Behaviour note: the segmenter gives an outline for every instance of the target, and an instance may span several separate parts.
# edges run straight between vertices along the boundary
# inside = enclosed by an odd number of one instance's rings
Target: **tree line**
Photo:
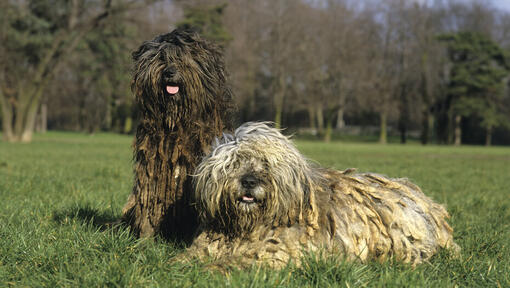
[[[373,1],[331,0],[234,0],[228,1],[206,0],[142,1],[122,0],[110,1],[62,0],[0,1],[0,105],[2,109],[2,136],[7,141],[29,141],[33,130],[57,129],[93,132],[101,130],[130,133],[137,120],[137,113],[130,90],[130,54],[141,42],[179,26],[191,27],[223,46],[238,109],[239,122],[254,120],[272,120],[279,126],[312,131],[321,139],[329,142],[334,132],[344,133],[353,127],[376,127],[380,143],[386,143],[389,132],[399,135],[402,142],[406,142],[410,134],[418,132],[421,143],[459,144],[463,143],[510,144],[510,92],[508,88],[510,33],[510,13],[496,9],[487,1],[459,2],[454,0],[418,1],[394,0]]]

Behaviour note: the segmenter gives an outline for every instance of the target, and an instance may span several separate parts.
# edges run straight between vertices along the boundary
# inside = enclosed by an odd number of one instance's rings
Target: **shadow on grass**
[[[91,207],[90,205],[82,205],[68,208],[61,211],[56,211],[53,215],[53,220],[61,225],[68,225],[76,221],[80,222],[84,224],[89,224],[103,231],[109,229],[115,228],[121,226],[119,219],[119,217],[110,212],[100,211],[99,209]]]
[[[52,219],[58,224],[63,226],[68,225],[72,225],[75,223],[80,223],[85,225],[89,225],[100,231],[112,230],[117,231],[130,230],[128,225],[127,225],[120,220],[120,216],[115,214],[113,211],[102,211],[99,209],[93,207],[89,204],[75,204],[74,206],[53,212],[53,216]],[[154,239],[159,242],[171,245],[176,249],[183,249],[191,244],[191,242],[186,242],[176,238],[171,235],[166,237],[160,234],[154,235]]]

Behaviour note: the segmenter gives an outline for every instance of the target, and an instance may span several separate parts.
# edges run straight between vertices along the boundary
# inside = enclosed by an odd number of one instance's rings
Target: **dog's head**
[[[170,33],[161,35],[150,41],[145,42],[133,53],[134,67],[134,74],[132,87],[142,112],[147,117],[174,122],[186,117],[190,119],[203,118],[215,112],[215,107],[223,107],[224,111],[227,104],[231,102],[231,93],[225,82],[224,64],[221,51],[216,45],[203,39],[196,32],[180,29],[176,29]]]
[[[272,128],[265,123],[245,123],[236,130],[234,135],[224,135],[213,147],[213,151],[197,167],[194,179],[195,195],[203,222],[211,228],[227,234],[237,234],[249,232],[259,225],[291,225],[295,223],[310,223],[316,220],[316,213],[314,195],[314,184],[318,175],[310,166],[307,160],[301,155],[288,138],[281,134],[279,130]]]

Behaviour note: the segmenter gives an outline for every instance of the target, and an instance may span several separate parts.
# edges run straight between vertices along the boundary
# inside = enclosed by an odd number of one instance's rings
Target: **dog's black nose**
[[[258,180],[254,177],[250,175],[245,175],[241,180],[241,184],[243,187],[244,188],[248,189],[252,189],[256,187],[258,183]]]
[[[175,76],[177,72],[177,71],[176,67],[172,65],[173,66],[166,67],[163,71],[163,76],[166,77],[171,78]]]

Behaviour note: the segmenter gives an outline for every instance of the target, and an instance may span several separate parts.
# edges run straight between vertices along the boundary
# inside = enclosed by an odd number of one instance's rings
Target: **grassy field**
[[[303,153],[323,165],[340,169],[355,167],[360,171],[378,172],[395,177],[407,177],[419,185],[427,195],[446,205],[451,215],[450,223],[455,230],[455,240],[462,248],[462,258],[452,258],[446,253],[441,253],[430,261],[414,269],[401,263],[346,263],[334,258],[321,261],[307,259],[303,268],[289,267],[280,271],[254,267],[246,271],[234,271],[228,275],[208,271],[201,263],[188,264],[176,263],[172,259],[180,250],[165,242],[135,239],[124,229],[109,230],[104,224],[117,219],[131,188],[131,137],[108,134],[87,135],[54,132],[37,136],[32,144],[16,145],[0,142],[0,287],[9,286],[49,287],[61,286],[104,287],[146,286],[153,287],[265,287],[330,287],[392,287],[396,286],[417,287],[510,287],[510,148],[450,147],[407,145],[392,145],[325,143],[298,141],[298,146]]]

